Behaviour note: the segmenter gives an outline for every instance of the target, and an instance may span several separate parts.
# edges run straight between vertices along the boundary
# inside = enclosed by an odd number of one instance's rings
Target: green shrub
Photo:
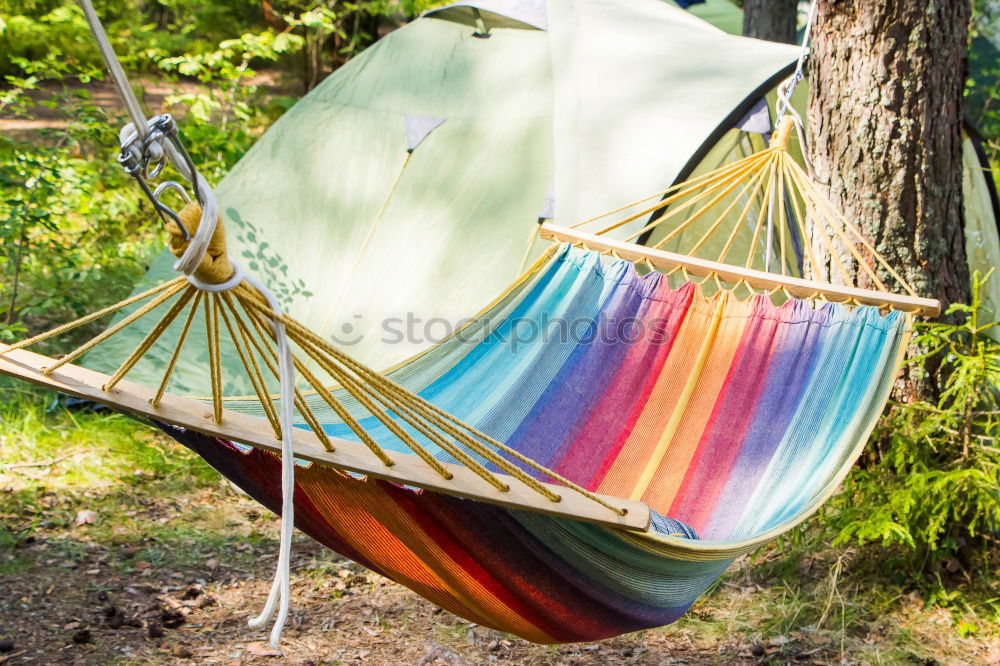
[[[892,404],[878,427],[867,457],[851,476],[844,491],[826,513],[838,533],[837,542],[879,542],[891,548],[893,562],[915,572],[930,574],[968,567],[994,543],[1000,529],[1000,364],[1000,346],[984,334],[998,323],[982,320],[980,293],[988,277],[974,275],[972,304],[953,304],[948,311],[965,313],[965,324],[923,323],[916,325],[914,342],[928,352],[910,361],[917,370],[934,373],[943,390],[937,402],[919,401]]]

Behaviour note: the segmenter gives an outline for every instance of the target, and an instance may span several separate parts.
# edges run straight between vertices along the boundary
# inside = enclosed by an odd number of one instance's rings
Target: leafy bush
[[[953,304],[947,312],[965,314],[965,323],[957,325],[933,322],[917,324],[915,342],[928,352],[910,361],[918,369],[936,374],[943,389],[937,402],[919,401],[893,405],[878,427],[869,456],[851,476],[843,493],[827,513],[838,533],[837,542],[879,542],[892,548],[893,560],[913,570],[931,573],[955,571],[972,562],[1000,534],[1000,346],[985,334],[999,323],[982,320],[980,293],[987,277],[974,275],[972,304]]]

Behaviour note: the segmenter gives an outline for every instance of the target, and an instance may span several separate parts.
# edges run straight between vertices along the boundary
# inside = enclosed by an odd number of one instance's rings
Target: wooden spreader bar
[[[732,284],[744,282],[753,287],[770,290],[782,288],[795,297],[807,298],[819,295],[832,302],[853,302],[881,307],[890,307],[897,310],[936,318],[941,312],[941,304],[938,300],[830,284],[751,269],[743,268],[617,240],[545,222],[540,226],[541,238],[558,242],[581,243],[590,249],[606,252],[614,252],[622,258],[635,262],[647,260],[654,266],[665,269],[682,268],[692,275],[700,277],[718,276],[720,280]]]
[[[627,530],[646,531],[650,523],[650,510],[644,503],[608,496],[600,496],[613,506],[627,509],[626,515],[621,516],[568,488],[553,484],[544,484],[562,497],[560,502],[550,501],[511,475],[496,473],[511,489],[502,493],[463,465],[443,464],[454,477],[446,480],[415,455],[391,452],[392,466],[384,466],[364,445],[346,440],[330,438],[335,450],[326,451],[312,430],[294,428],[294,449],[296,457],[318,464],[469,499]],[[53,365],[54,359],[22,349],[9,351],[0,345],[0,373],[120,410],[217,437],[280,453],[281,442],[273,438],[272,428],[266,419],[224,409],[221,424],[216,422],[211,405],[169,394],[164,395],[158,407],[150,405],[156,390],[124,380],[108,393],[102,389],[109,379],[108,375],[70,364],[63,365],[47,376],[41,369]]]

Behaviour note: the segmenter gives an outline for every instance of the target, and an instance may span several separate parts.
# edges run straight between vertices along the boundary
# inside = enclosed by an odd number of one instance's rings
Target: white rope
[[[146,119],[90,0],[78,0],[101,50],[104,59],[132,120],[118,133],[122,151],[133,155],[136,164],[170,162],[181,175],[194,185],[202,210],[199,226],[183,254],[174,264],[174,269],[184,274],[190,283],[203,291],[220,292],[233,288],[244,279],[263,295],[277,318],[270,322],[277,341],[280,390],[279,420],[282,437],[282,502],[279,553],[275,577],[265,607],[259,616],[248,621],[253,630],[263,627],[279,609],[270,634],[270,645],[275,648],[279,646],[281,633],[289,613],[291,544],[294,527],[294,495],[293,410],[295,371],[288,337],[281,321],[282,309],[272,292],[252,276],[245,274],[236,262],[232,262],[235,270],[233,277],[222,284],[212,285],[200,281],[193,275],[206,253],[217,224],[220,213],[213,191],[202,175],[188,166],[188,162],[175,145],[163,135],[154,132],[151,122]]]
[[[139,103],[130,86],[126,75],[115,54],[108,38],[90,0],[79,0],[82,10],[99,46],[112,78],[120,92],[132,122],[139,131],[146,132],[146,120]]]
[[[279,647],[281,633],[288,617],[290,593],[290,562],[292,538],[294,527],[294,457],[292,431],[295,372],[289,343],[284,326],[280,319],[282,312],[280,305],[274,295],[263,284],[247,274],[246,280],[264,295],[277,318],[270,323],[277,341],[280,382],[280,421],[282,436],[282,508],[278,559],[275,577],[264,608],[259,616],[248,621],[250,628],[258,629],[264,626],[273,616],[276,606],[280,606],[270,634],[270,644],[274,649]]]
[[[805,64],[810,52],[809,45],[817,7],[817,0],[811,0],[807,21],[804,31],[800,53],[795,70],[792,75],[781,84],[778,89],[778,101],[776,111],[776,117],[780,119],[784,112],[792,107],[791,96],[798,84],[804,76]]]
[[[185,276],[191,285],[203,291],[215,293],[219,293],[231,290],[237,286],[245,279],[254,284],[254,282],[245,275],[240,264],[235,261],[230,259],[230,263],[234,271],[232,277],[226,281],[221,283],[208,283],[201,280],[193,274]],[[262,292],[271,293],[264,288],[260,289]]]

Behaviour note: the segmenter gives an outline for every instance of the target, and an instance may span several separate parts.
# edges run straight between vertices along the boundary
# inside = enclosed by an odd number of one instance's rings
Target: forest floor
[[[94,79],[85,83],[45,82],[35,89],[26,91],[23,95],[32,103],[28,115],[20,115],[9,109],[0,111],[0,133],[19,139],[31,141],[41,139],[40,131],[65,128],[71,121],[65,110],[64,97],[84,90],[95,105],[103,109],[109,118],[123,117],[124,106],[117,89],[109,79]],[[133,79],[134,90],[147,111],[152,114],[167,112],[183,117],[185,110],[181,104],[167,105],[168,97],[204,92],[208,89],[202,83],[187,79],[174,80],[144,76]],[[268,99],[281,95],[301,95],[300,85],[275,71],[265,70],[245,80],[243,84],[259,87],[264,98]]]
[[[691,664],[774,663],[973,664],[1000,663],[1000,636],[995,606],[960,608],[927,605],[918,594],[852,573],[861,556],[853,550],[828,548],[813,553],[789,539],[737,562],[714,589],[675,625],[595,643],[542,647],[470,623],[438,609],[401,586],[361,568],[300,535],[294,544],[292,613],[279,655],[267,648],[265,632],[249,630],[245,621],[262,607],[275,565],[278,519],[229,486],[193,454],[161,434],[118,415],[58,410],[50,414],[15,397],[0,402],[0,629],[0,664],[482,664]]]

